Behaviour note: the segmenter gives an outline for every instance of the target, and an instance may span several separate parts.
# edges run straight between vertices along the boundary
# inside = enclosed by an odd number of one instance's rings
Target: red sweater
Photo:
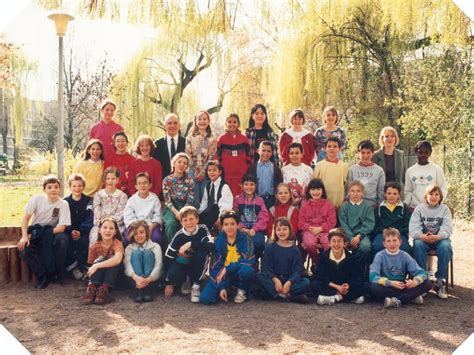
[[[288,217],[288,213],[291,205],[290,203],[282,204],[281,205],[278,201],[275,206],[269,209],[270,217],[267,229],[267,235],[270,239],[271,235],[272,237],[274,220],[279,217]],[[290,222],[293,230],[294,235],[296,236],[298,229],[299,216],[299,212],[297,208],[293,206],[290,218]]]
[[[128,188],[128,181],[127,177],[130,167],[132,163],[135,159],[131,154],[127,153],[123,155],[118,155],[115,151],[113,154],[107,157],[104,163],[104,170],[109,167],[113,167],[117,168],[120,173],[119,182],[117,185],[117,188],[126,193]]]
[[[303,157],[302,162],[307,165],[311,167],[311,163],[314,158],[315,154],[315,150],[314,137],[310,131],[305,129],[303,132],[295,132],[291,129],[284,132],[280,137],[279,144],[279,149],[281,157],[282,157],[283,165],[287,165],[289,162],[289,154],[288,150],[290,145],[294,142],[302,143],[303,147]]]
[[[151,178],[152,186],[151,191],[159,196],[161,192],[163,179],[162,174],[162,168],[161,163],[157,160],[153,158],[147,161],[140,159],[135,159],[131,164],[129,168],[128,181],[128,194],[129,196],[133,195],[136,191],[135,184],[135,178],[138,173],[143,172],[147,172]]]
[[[92,138],[99,139],[103,143],[104,149],[104,156],[106,160],[110,156],[114,154],[115,152],[113,145],[113,135],[118,132],[123,132],[124,128],[119,124],[114,121],[107,123],[101,120],[101,121],[95,124],[91,127],[90,136],[91,140]]]
[[[330,229],[335,228],[337,220],[335,207],[333,205],[328,199],[321,199],[315,200],[311,199],[304,202],[301,207],[299,213],[299,229],[304,232],[309,231],[309,227],[322,227],[322,233],[328,233]]]

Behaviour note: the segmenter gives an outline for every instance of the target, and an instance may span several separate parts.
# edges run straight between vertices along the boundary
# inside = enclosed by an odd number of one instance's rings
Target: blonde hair
[[[293,195],[289,186],[287,183],[279,183],[276,188],[275,191],[275,198],[276,202],[279,202],[277,196],[278,192],[280,188],[287,188],[289,192],[290,197],[289,202],[292,206],[294,204],[294,200]]]
[[[424,200],[427,201],[427,198],[429,194],[436,192],[438,192],[438,193],[440,197],[439,204],[441,204],[444,198],[443,193],[440,187],[436,184],[432,184],[427,187],[424,194]]]
[[[81,181],[83,185],[84,188],[86,184],[86,181],[84,175],[79,173],[72,173],[68,178],[68,186],[70,187],[73,181]]]
[[[179,152],[181,153],[178,153],[172,158],[171,163],[171,174],[173,174],[175,169],[174,170],[174,165],[178,159],[183,158],[187,159],[188,167],[189,169],[190,160],[189,156],[185,153],[183,152]]]
[[[396,147],[399,143],[399,137],[398,133],[396,129],[390,126],[386,126],[384,127],[383,127],[380,133],[379,139],[379,143],[380,147],[384,147],[384,144],[383,139],[386,133],[388,132],[392,132],[394,135],[396,140],[395,145]]]
[[[359,186],[363,193],[365,189],[365,187],[362,182],[358,180],[354,180],[349,183],[347,187],[347,191],[348,191],[354,186]]]
[[[326,122],[326,114],[329,112],[333,112],[335,114],[336,118],[336,120],[335,124],[338,124],[339,122],[339,115],[337,109],[333,106],[327,106],[324,110],[322,114],[323,121]]]
[[[198,112],[194,115],[192,128],[190,134],[191,136],[195,136],[199,133],[199,129],[196,122],[198,117],[202,115],[207,115],[209,122],[209,124],[207,128],[206,127],[207,137],[211,137],[212,133],[211,127],[210,125],[211,119],[210,115],[207,111],[203,110],[202,110]]]
[[[151,149],[150,156],[153,152],[154,147],[155,149],[155,145],[152,137],[148,135],[140,135],[137,139],[135,145],[134,150],[136,154],[141,155],[141,152],[139,147],[141,143],[146,142],[150,145]]]

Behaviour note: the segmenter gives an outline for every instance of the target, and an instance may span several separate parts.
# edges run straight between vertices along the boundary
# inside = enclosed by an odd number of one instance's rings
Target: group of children
[[[426,269],[428,251],[435,248],[438,258],[435,288],[440,298],[447,298],[446,283],[448,264],[452,257],[450,238],[453,229],[451,212],[442,202],[447,190],[442,169],[428,161],[432,146],[425,140],[415,146],[418,162],[401,175],[395,147],[399,140],[394,128],[383,128],[381,138],[383,164],[373,164],[379,154],[371,141],[362,141],[358,146],[359,161],[351,167],[341,159],[346,135],[337,125],[337,111],[331,107],[325,111],[326,124],[314,136],[304,128],[304,112],[295,109],[290,115],[291,127],[278,140],[269,125],[265,105],[254,105],[246,135],[239,132],[239,116],[232,114],[226,119],[226,133],[215,139],[210,127],[210,115],[202,110],[195,115],[193,125],[183,147],[177,116],[172,114],[165,119],[166,137],[154,143],[149,135],[137,138],[134,159],[126,150],[128,139],[123,131],[116,132],[104,122],[94,132],[102,133],[101,140],[94,138],[87,145],[84,157],[68,180],[71,194],[63,200],[59,197],[60,183],[56,177],[47,177],[42,185],[46,194],[33,197],[25,209],[19,250],[37,278],[37,288],[44,288],[52,281],[62,282],[68,265],[77,279],[89,278],[84,304],[104,304],[122,268],[134,292],[135,302],[151,302],[153,283],[163,284],[165,297],[171,297],[180,285],[182,293],[190,293],[191,302],[215,303],[220,299],[227,302],[232,294],[235,303],[243,303],[251,294],[266,299],[282,299],[302,303],[308,303],[307,295],[315,296],[319,305],[348,301],[361,304],[369,290],[376,297],[385,297],[385,307],[398,306],[409,301],[423,302],[422,295],[432,287]],[[101,107],[104,121],[109,112],[116,105],[109,101]],[[312,263],[310,280],[302,262],[308,255]],[[413,260],[408,238],[413,238]],[[318,161],[313,169],[311,165],[315,156]],[[403,184],[405,200],[401,200]]]

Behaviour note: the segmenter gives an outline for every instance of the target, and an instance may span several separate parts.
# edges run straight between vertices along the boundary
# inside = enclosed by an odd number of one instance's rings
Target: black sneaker
[[[143,290],[143,301],[146,302],[151,302],[153,299],[152,292],[150,286],[149,286],[144,289]]]
[[[301,295],[290,296],[289,300],[292,302],[302,304],[307,304],[309,302],[308,298],[305,294],[301,294]]]
[[[38,279],[37,282],[34,287],[37,289],[44,289],[48,287],[49,283],[48,277],[47,276],[43,276]]]
[[[139,303],[143,302],[144,301],[144,297],[143,292],[141,289],[136,289],[133,298],[134,302]]]

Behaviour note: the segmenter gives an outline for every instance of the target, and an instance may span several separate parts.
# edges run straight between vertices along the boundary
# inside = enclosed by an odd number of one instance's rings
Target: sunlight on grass
[[[20,226],[25,206],[29,199],[34,195],[42,192],[41,186],[38,184],[30,184],[17,186],[6,184],[1,184],[0,187],[0,226]]]

